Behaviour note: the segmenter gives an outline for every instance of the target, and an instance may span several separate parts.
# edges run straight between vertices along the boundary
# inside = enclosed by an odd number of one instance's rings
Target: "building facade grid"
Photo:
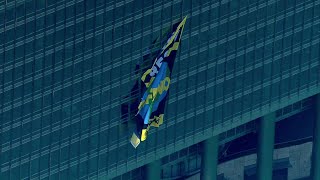
[[[319,58],[320,0],[293,1],[289,0],[247,1],[243,3],[236,0],[211,1],[205,0],[144,1],[140,3],[132,0],[118,1],[77,1],[17,0],[0,4],[0,67],[1,167],[2,177],[13,179],[56,177],[78,179],[91,177],[108,176],[113,177],[135,167],[145,164],[148,156],[151,160],[200,141],[213,129],[215,133],[227,131],[233,126],[243,124],[271,109],[280,108],[280,103],[290,99],[294,102],[319,91]],[[147,142],[142,144],[136,151],[132,150],[127,140],[128,134],[119,128],[120,106],[136,78],[134,66],[147,51],[152,40],[161,35],[162,30],[187,15],[189,17],[187,21],[181,44],[174,68],[169,100],[166,110],[165,124],[157,129],[151,129]]]

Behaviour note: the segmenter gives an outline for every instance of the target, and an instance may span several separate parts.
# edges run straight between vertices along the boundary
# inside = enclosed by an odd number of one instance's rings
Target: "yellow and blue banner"
[[[131,143],[135,148],[139,145],[140,141],[145,141],[150,127],[152,126],[159,127],[163,122],[165,106],[167,100],[170,81],[172,71],[176,55],[180,42],[187,16],[183,20],[173,25],[172,30],[169,37],[163,47],[159,50],[157,55],[151,67],[144,72],[141,78],[140,86],[136,85],[135,88],[140,88],[141,92],[141,97],[140,101],[136,107],[136,112],[135,118],[137,127],[131,138]]]

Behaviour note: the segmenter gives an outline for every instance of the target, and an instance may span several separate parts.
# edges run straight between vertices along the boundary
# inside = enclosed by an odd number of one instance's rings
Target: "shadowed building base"
[[[313,180],[319,180],[320,178],[320,94],[319,94],[315,96],[316,102],[315,111],[316,115],[314,123],[313,137],[313,141],[312,158],[311,176]]]

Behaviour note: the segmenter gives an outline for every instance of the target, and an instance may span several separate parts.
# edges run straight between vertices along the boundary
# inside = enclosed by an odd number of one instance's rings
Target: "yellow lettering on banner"
[[[155,127],[159,127],[162,123],[163,125],[163,118],[164,114],[160,114],[158,118],[158,116],[153,116],[155,117],[149,120],[149,128],[151,126]]]
[[[140,102],[138,107],[139,111],[144,104],[145,104],[145,100],[144,100]]]
[[[157,88],[151,88],[151,91],[153,99],[155,99],[155,98],[157,94]]]
[[[171,48],[169,48],[165,54],[165,58],[166,57],[170,56],[170,54],[173,50],[177,50],[179,46],[179,43],[181,42],[175,42]]]
[[[145,82],[145,79],[148,74],[150,74],[151,70],[152,69],[148,69],[143,75],[141,78],[142,81]]]
[[[166,77],[163,81],[162,80],[157,88],[153,88],[153,93],[157,92],[160,96],[163,92],[163,91],[167,91],[169,89],[170,79],[169,77]],[[155,93],[154,96],[156,95]]]
[[[182,21],[178,26],[176,30],[169,40],[168,41],[164,47],[163,50],[167,48],[173,41],[178,34],[180,30],[181,27],[181,34],[182,34],[184,27],[187,17],[186,15],[185,17]],[[163,52],[162,50],[161,54]]]
[[[166,92],[169,88],[170,83],[170,79],[171,78],[167,77],[162,81],[163,83],[164,90],[166,90]]]
[[[146,83],[145,84],[147,88],[149,87],[155,78],[156,77],[151,77],[150,81]]]
[[[149,94],[148,95],[146,100],[146,104],[151,104],[153,99],[153,95],[151,93]]]

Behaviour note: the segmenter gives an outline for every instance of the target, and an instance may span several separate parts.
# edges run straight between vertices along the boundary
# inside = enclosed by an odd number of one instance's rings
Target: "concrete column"
[[[161,162],[160,160],[156,160],[156,161],[150,163],[146,165],[146,180],[160,180],[161,178]]]
[[[218,139],[219,135],[215,136],[202,142],[202,146],[203,150],[201,161],[201,168],[200,179],[203,180],[216,180],[217,178],[217,173],[218,153],[218,147],[219,147],[218,143]]]
[[[260,125],[258,133],[259,133],[258,139],[258,143],[257,164],[257,176],[259,180],[272,180],[272,174],[273,166],[272,168],[273,160],[274,141],[275,127],[275,117],[276,119],[275,113],[271,113],[261,118]]]
[[[312,161],[311,176],[313,180],[319,180],[320,178],[320,94],[319,94],[315,96],[316,101],[316,105],[315,110],[316,115],[314,123],[313,136],[313,142],[312,157]]]

